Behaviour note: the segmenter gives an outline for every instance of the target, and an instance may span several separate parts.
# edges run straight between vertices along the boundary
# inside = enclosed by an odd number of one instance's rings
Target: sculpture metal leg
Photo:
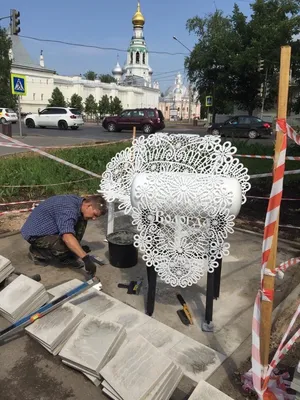
[[[114,228],[115,210],[115,203],[113,202],[109,202],[108,205],[108,216],[107,231],[107,235],[108,235],[114,232]]]
[[[213,332],[213,325],[212,321],[213,317],[213,311],[214,291],[214,283],[215,273],[209,273],[208,271],[207,276],[207,281],[206,300],[205,321],[202,325],[202,330],[206,332]]]
[[[214,332],[213,317],[213,302],[219,298],[220,294],[221,275],[222,269],[222,259],[218,259],[218,266],[213,273],[207,273],[207,283],[206,300],[205,321],[202,325],[202,330],[208,332]]]
[[[215,270],[214,273],[214,299],[217,300],[220,296],[220,287],[221,281],[222,263],[222,259],[218,259],[217,261],[219,265],[218,266]]]
[[[157,274],[154,268],[155,267],[145,267],[147,268],[148,288],[147,299],[146,310],[146,314],[150,316],[152,316],[152,315],[154,311],[155,302],[156,292]]]

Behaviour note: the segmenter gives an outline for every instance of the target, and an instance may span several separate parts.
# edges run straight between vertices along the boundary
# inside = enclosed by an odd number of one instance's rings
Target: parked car
[[[257,117],[251,116],[235,116],[230,118],[223,123],[215,123],[209,126],[208,130],[208,134],[235,137],[248,137],[252,139],[263,136],[272,136],[272,128],[270,123],[264,121]]]
[[[123,130],[132,130],[135,125],[137,130],[141,130],[146,134],[154,133],[154,132],[162,130],[165,128],[164,117],[161,111],[154,108],[138,108],[140,109],[125,110],[118,116],[112,116],[104,118],[102,125],[107,131],[112,132],[120,132]]]
[[[10,123],[15,123],[18,121],[18,117],[16,112],[12,109],[8,108],[4,108],[0,107],[0,122],[3,123],[12,122]]]
[[[42,128],[51,127],[58,127],[59,129],[66,130],[70,127],[73,131],[77,129],[84,124],[84,122],[80,111],[74,108],[58,107],[48,107],[40,111],[36,114],[29,114],[25,117],[24,122],[28,128],[34,128],[38,126]]]

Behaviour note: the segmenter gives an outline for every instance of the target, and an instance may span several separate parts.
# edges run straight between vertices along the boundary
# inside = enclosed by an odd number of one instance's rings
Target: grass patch
[[[45,198],[53,195],[66,193],[83,194],[94,194],[99,187],[99,179],[90,177],[85,174],[42,156],[31,153],[19,154],[0,158],[0,202],[16,201]],[[100,175],[104,172],[107,164],[116,153],[130,146],[130,142],[113,144],[108,144],[104,146],[66,149],[49,151],[49,153]],[[273,155],[273,146],[267,146],[262,143],[251,144],[247,141],[233,141],[232,143],[237,149],[237,154]],[[249,170],[250,175],[268,172],[272,171],[273,160],[239,158]],[[26,188],[3,187],[15,185],[19,186],[30,185],[36,185],[55,184],[66,182],[76,181],[78,180],[86,180],[81,182],[52,186],[46,186]],[[300,146],[290,144],[287,153],[289,155],[300,156]],[[287,161],[286,166],[286,170],[300,169],[300,163],[295,161]],[[265,179],[258,179],[251,182],[253,186],[262,186],[272,181],[269,178]],[[291,183],[299,180],[298,175],[293,175],[285,177],[285,184]]]
[[[1,202],[5,202],[32,199],[37,199],[65,193],[83,194],[96,193],[100,183],[98,178],[93,178],[88,175],[74,169],[42,156],[30,153],[25,155],[15,155],[3,158],[0,158],[0,196]],[[130,142],[126,142],[104,146],[85,148],[66,149],[49,151],[49,153],[100,175],[105,171],[106,165],[115,154],[129,146]],[[78,181],[76,180],[90,179],[86,181],[76,183],[52,186],[27,188],[6,188],[2,186],[21,185],[36,185],[55,184],[63,182]]]
[[[261,143],[250,143],[246,140],[247,141],[232,141],[232,143],[237,149],[237,154],[257,155],[261,155],[274,156],[274,146],[268,146]],[[273,164],[273,160],[263,159],[239,158],[242,163],[248,168],[250,175],[272,172]],[[300,146],[293,143],[289,143],[287,150],[287,156],[300,156]],[[291,161],[287,160],[285,165],[286,170],[293,170],[300,169],[300,161]],[[287,175],[284,180],[285,184],[299,180],[299,175]],[[266,182],[271,182],[269,177],[265,179],[252,180],[252,185],[258,185],[262,186]]]

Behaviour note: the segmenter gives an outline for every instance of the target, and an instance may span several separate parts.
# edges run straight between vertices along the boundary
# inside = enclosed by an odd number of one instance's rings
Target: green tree
[[[289,89],[289,112],[292,111],[299,115],[300,111],[300,40],[296,40],[296,41],[292,43],[292,52],[291,81],[291,85]]]
[[[66,107],[66,102],[63,94],[57,86],[53,91],[52,94],[51,98],[48,101],[48,106],[51,107]]]
[[[101,117],[102,116],[103,116],[110,113],[110,101],[108,96],[104,94],[99,102],[98,107],[98,111]]]
[[[11,92],[11,85],[10,81],[11,67],[12,63],[9,56],[9,51],[11,47],[11,40],[7,35],[6,30],[0,27],[0,104],[5,107],[16,109],[16,96],[13,96]]]
[[[93,81],[97,79],[97,74],[93,71],[90,70],[88,71],[83,75],[87,80],[91,80]]]
[[[98,75],[98,76],[101,82],[106,83],[115,83],[117,82],[115,78],[109,74],[102,74]]]
[[[71,96],[71,98],[69,103],[69,107],[75,108],[82,112],[84,108],[83,106],[82,99],[83,101],[82,97],[75,93]]]
[[[93,115],[97,113],[97,104],[93,95],[91,94],[86,98],[85,103],[85,112],[89,115]]]
[[[196,88],[199,95],[199,101],[205,95],[212,95],[214,98],[212,110],[214,119],[216,113],[224,113],[228,107],[228,103],[232,102],[232,92],[231,88],[232,82],[232,77],[230,69],[232,62],[232,58],[236,48],[235,37],[231,22],[229,18],[225,17],[221,11],[216,12],[204,18],[195,17],[187,21],[187,29],[191,32],[195,33],[198,38],[198,42],[195,46],[190,56],[186,59],[185,63],[190,81]]]
[[[236,53],[233,74],[235,77],[235,86],[234,100],[240,109],[247,109],[250,116],[255,109],[261,106],[262,99],[258,94],[260,86],[266,83],[269,89],[265,101],[265,109],[269,109],[274,107],[277,98],[280,51],[280,46],[292,43],[294,35],[299,32],[300,24],[300,19],[298,15],[300,9],[299,0],[257,0],[251,5],[252,11],[251,19],[247,22],[246,16],[242,14],[236,5],[233,11],[232,18],[234,31],[238,37],[240,46],[239,51]],[[258,72],[258,63],[263,60],[263,69]]]
[[[122,111],[123,109],[121,100],[120,100],[117,96],[113,98],[110,103],[110,114],[113,115],[119,115]]]
[[[268,93],[265,100],[265,110],[273,107],[276,100],[278,84],[279,62],[280,47],[285,44],[291,44],[294,36],[300,30],[300,2],[296,0],[257,0],[251,5],[252,11],[250,20],[241,11],[236,4],[231,15],[226,17],[219,10],[205,18],[196,17],[187,21],[187,29],[198,37],[198,41],[191,54],[186,60],[185,64],[191,81],[196,86],[200,98],[205,93],[214,96],[214,114],[224,112],[232,102],[240,109],[247,110],[250,116],[255,109],[261,106],[262,100],[259,94],[259,90],[262,84],[267,83]],[[262,59],[265,64],[260,72],[258,67]]]

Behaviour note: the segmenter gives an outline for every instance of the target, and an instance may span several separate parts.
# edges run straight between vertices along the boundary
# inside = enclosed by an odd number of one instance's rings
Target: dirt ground
[[[241,368],[234,373],[234,379],[228,378],[223,384],[220,389],[224,393],[236,400],[256,399],[257,398],[255,394],[250,394],[243,391],[241,380],[243,374],[251,369],[251,357],[241,366]],[[299,304],[299,301],[290,305],[274,324],[272,330],[270,353],[271,357],[273,357],[292,318]],[[280,371],[286,372],[287,371],[292,374],[300,359],[300,340],[298,340],[286,355],[278,367]],[[292,334],[298,329],[300,328],[300,321],[298,317],[298,322],[296,321]]]
[[[280,213],[280,221],[279,238],[291,240],[300,244],[299,233],[300,235],[300,200],[295,201],[293,200],[283,200],[281,204]],[[246,203],[242,207],[241,211],[238,217],[238,222],[244,228],[248,230],[250,226],[259,232],[263,232],[266,213],[268,205],[268,199],[256,199],[248,198]],[[265,197],[268,198],[271,190],[271,181],[266,180],[258,186],[253,186],[247,194],[249,196]],[[290,181],[289,184],[284,186],[283,194],[283,198],[294,199],[300,199],[300,187],[298,181]]]
[[[22,226],[27,218],[29,214],[30,213],[23,213],[21,214],[20,214],[5,216],[0,217],[0,235],[6,235],[20,230]]]

